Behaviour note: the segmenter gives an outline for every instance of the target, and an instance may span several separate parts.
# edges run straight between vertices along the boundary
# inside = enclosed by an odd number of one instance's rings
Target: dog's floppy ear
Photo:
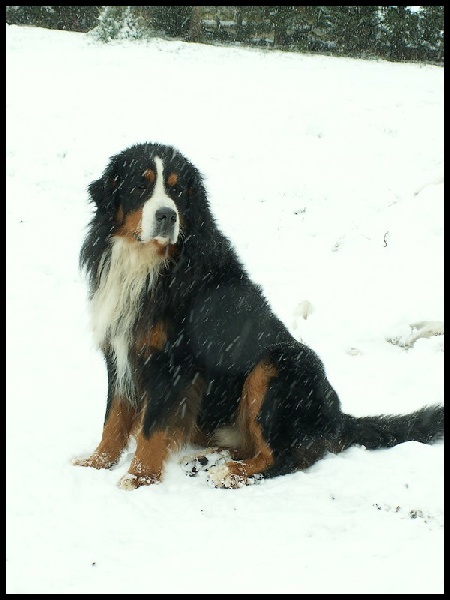
[[[119,200],[118,188],[119,178],[112,162],[111,162],[106,169],[101,178],[98,179],[89,185],[88,189],[91,199],[95,204],[98,210],[104,213],[109,213],[113,216]]]

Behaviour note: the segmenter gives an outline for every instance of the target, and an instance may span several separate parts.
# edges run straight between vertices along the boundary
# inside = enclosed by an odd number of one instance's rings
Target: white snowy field
[[[100,440],[106,399],[106,370],[90,333],[86,283],[78,270],[78,254],[90,215],[86,186],[101,174],[110,156],[132,144],[145,141],[174,144],[203,172],[216,220],[235,245],[249,273],[262,285],[271,305],[292,333],[319,352],[345,411],[357,415],[406,412],[444,401],[443,273],[444,69],[437,67],[210,46],[157,39],[147,43],[120,42],[102,46],[86,34],[6,26],[6,379],[6,524],[6,592],[10,594],[219,594],[223,593],[340,594],[444,594],[444,442],[430,446],[409,442],[388,450],[368,451],[361,446],[327,457],[309,470],[233,491],[210,488],[204,476],[187,478],[174,455],[161,484],[126,492],[115,485],[131,464],[131,448],[114,469],[105,471],[75,467],[70,459],[90,453]],[[304,300],[311,303],[313,312],[303,319]],[[432,321],[429,338],[419,324]]]

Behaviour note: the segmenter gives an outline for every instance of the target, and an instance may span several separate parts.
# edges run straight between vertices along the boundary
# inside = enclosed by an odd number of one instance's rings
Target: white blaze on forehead
[[[156,181],[154,189],[153,198],[166,198],[170,200],[167,196],[165,192],[164,183],[164,167],[162,159],[158,157],[155,157],[156,175]]]
[[[179,217],[177,207],[171,198],[166,194],[164,183],[164,166],[161,157],[155,157],[156,177],[153,193],[150,199],[146,201],[143,207],[141,233],[141,240],[145,242],[155,238],[156,226],[156,218],[155,214],[158,209],[165,208],[173,209],[177,214],[177,220],[174,227],[174,233],[173,238],[169,242],[174,244],[177,240],[179,232]]]

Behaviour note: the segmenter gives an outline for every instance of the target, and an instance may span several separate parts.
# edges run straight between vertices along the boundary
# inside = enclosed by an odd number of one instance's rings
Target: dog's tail
[[[444,434],[444,407],[440,405],[435,405],[424,407],[414,412],[403,415],[384,415],[364,417],[355,417],[344,413],[340,441],[343,450],[355,445],[362,445],[369,449],[389,448],[407,441],[416,441],[428,444],[443,438]]]

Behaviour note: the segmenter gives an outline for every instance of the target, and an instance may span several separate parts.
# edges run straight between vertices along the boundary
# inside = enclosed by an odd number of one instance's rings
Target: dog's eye
[[[147,185],[145,184],[138,184],[140,185],[135,186],[134,191],[143,191],[147,189]]]

